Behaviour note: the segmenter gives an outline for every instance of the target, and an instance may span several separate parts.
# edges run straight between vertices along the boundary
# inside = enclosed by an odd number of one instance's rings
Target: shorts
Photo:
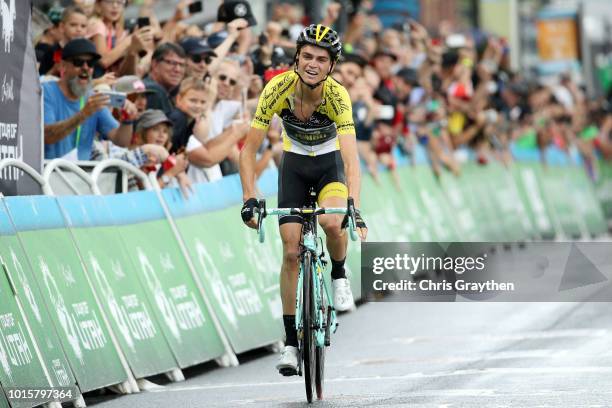
[[[284,151],[279,167],[278,190],[278,207],[283,208],[300,208],[306,205],[308,201],[308,194],[310,187],[314,188],[317,194],[317,203],[328,197],[334,197],[348,198],[348,191],[345,180],[344,167],[340,152],[336,151],[316,156],[308,156]],[[301,216],[290,215],[279,217],[279,224],[292,223],[302,223]]]

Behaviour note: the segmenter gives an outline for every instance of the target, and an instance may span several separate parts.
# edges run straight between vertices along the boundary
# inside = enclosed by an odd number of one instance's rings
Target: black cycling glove
[[[255,208],[258,208],[258,200],[255,198],[250,198],[246,201],[245,201],[242,207],[241,212],[241,216],[244,223],[248,222],[254,217],[255,213]]]
[[[367,228],[365,221],[363,219],[360,214],[360,210],[355,208],[353,199],[350,196],[347,201],[347,208],[348,208],[353,211],[355,215],[355,219],[356,227],[359,228]],[[349,217],[348,212],[345,216],[341,225],[341,228],[344,229],[348,227],[348,223]]]
[[[359,228],[367,228],[365,221],[363,219],[360,214],[360,210],[354,208],[356,227]],[[348,227],[348,222],[349,218],[347,213],[345,216],[341,225],[341,228],[344,229]]]

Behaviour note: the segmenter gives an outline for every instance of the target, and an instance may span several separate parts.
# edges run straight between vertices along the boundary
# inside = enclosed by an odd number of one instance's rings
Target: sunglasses
[[[193,62],[197,64],[202,62],[203,60],[207,65],[211,63],[212,59],[213,58],[209,55],[191,55],[190,57]]]
[[[161,61],[162,61],[174,68],[184,69],[185,67],[185,63],[166,59],[162,59]]]
[[[227,76],[223,74],[222,74],[217,78],[221,81],[224,82],[228,80],[229,80],[229,82],[230,86],[235,86],[237,83],[238,82],[234,79],[230,78]]]
[[[93,68],[94,62],[94,60],[90,59],[75,58],[70,60],[70,63],[74,66],[78,68],[79,68],[83,67],[86,63],[89,68]]]

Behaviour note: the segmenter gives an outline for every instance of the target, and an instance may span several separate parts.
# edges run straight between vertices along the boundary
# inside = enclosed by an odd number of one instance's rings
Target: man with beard
[[[113,117],[109,108],[110,98],[107,94],[90,92],[94,64],[100,57],[93,43],[82,38],[69,41],[63,49],[60,71],[61,77],[59,81],[47,82],[42,84],[44,99],[44,129],[45,159],[64,158],[71,160],[89,160],[95,135],[99,133],[102,138],[107,138],[117,145],[125,147],[129,145],[133,131],[133,118],[137,112],[134,105],[126,100],[121,117],[126,118],[120,125]]]

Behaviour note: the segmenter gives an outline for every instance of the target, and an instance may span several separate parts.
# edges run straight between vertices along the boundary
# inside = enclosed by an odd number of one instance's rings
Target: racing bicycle
[[[266,208],[266,200],[259,200],[258,211],[258,223],[257,227],[260,243],[265,241],[264,218],[270,215],[298,215],[302,217],[302,236],[300,244],[299,271],[296,293],[296,316],[295,321],[298,340],[298,375],[304,376],[307,400],[312,403],[313,393],[316,389],[317,400],[323,399],[325,347],[330,346],[330,334],[337,330],[338,324],[331,294],[328,285],[323,278],[323,272],[327,263],[321,238],[317,237],[317,216],[324,214],[347,214],[349,231],[352,240],[356,241],[358,237],[355,226],[355,210],[353,200],[349,198],[347,208],[316,208],[316,192],[310,188],[308,204],[303,208]]]

